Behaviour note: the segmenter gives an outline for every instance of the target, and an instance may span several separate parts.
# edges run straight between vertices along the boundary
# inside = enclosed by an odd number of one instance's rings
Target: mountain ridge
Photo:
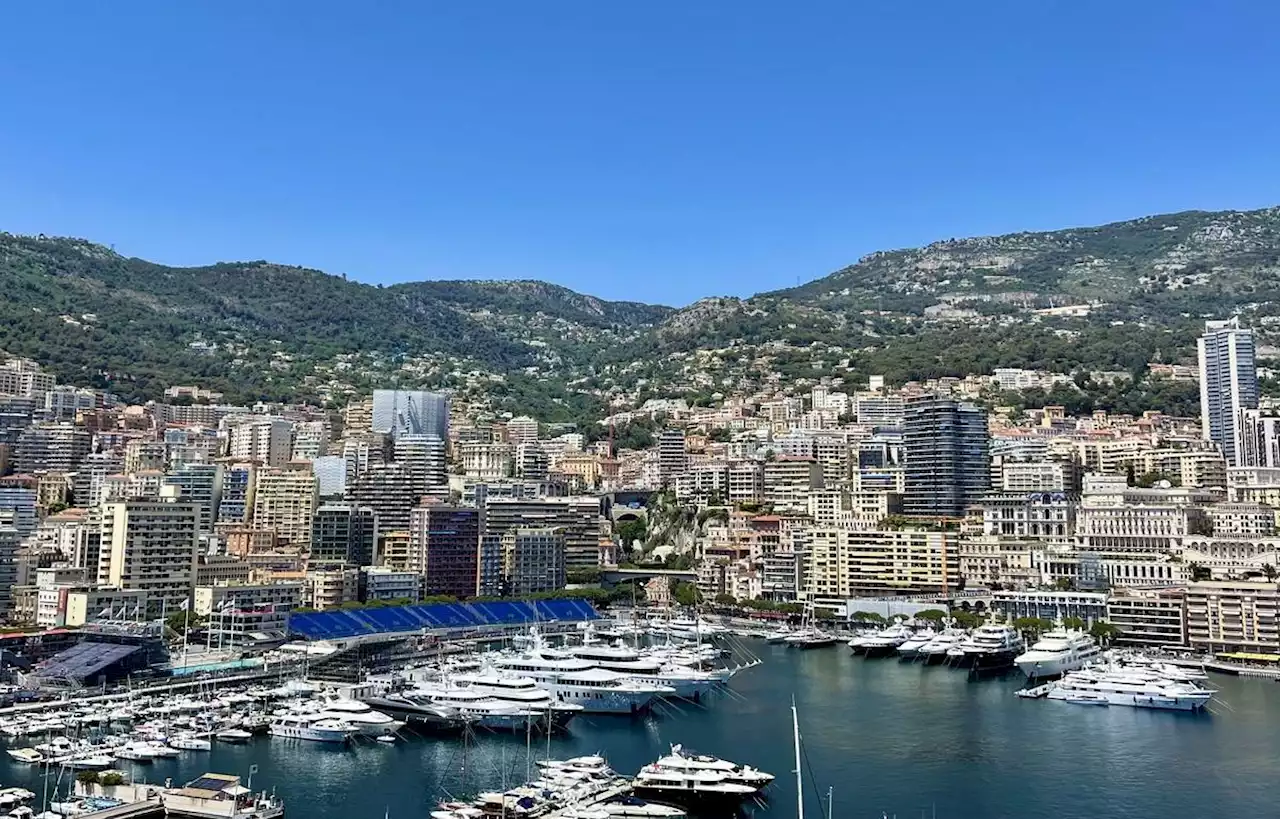
[[[1138,371],[1148,360],[1185,358],[1197,323],[1205,317],[1239,313],[1256,320],[1280,314],[1280,206],[1246,211],[1183,211],[1087,227],[943,240],[917,248],[878,251],[803,285],[744,297],[710,296],[680,308],[630,301],[610,301],[537,280],[438,280],[374,286],[306,267],[256,260],[174,268],[121,254],[80,238],[0,233],[0,350],[41,360],[65,382],[110,388],[130,400],[153,398],[168,384],[198,381],[238,399],[339,401],[377,384],[408,383],[468,390],[479,400],[495,394],[503,407],[533,400],[555,415],[644,391],[704,394],[756,386],[781,373],[800,382],[822,371],[840,377],[884,371],[894,381],[960,373],[995,364]],[[1060,315],[1052,309],[1071,304],[1077,313]],[[988,350],[967,343],[981,338]]]

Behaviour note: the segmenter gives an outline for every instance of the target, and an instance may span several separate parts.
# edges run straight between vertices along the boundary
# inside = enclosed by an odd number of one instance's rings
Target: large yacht
[[[954,665],[979,671],[998,671],[1011,668],[1016,657],[1024,651],[1025,643],[1020,633],[1011,626],[1005,625],[987,624],[977,628],[966,641],[948,651],[948,657]]]
[[[303,701],[293,711],[312,720],[334,719],[350,723],[359,735],[376,737],[395,733],[404,727],[404,721],[398,720],[387,714],[373,709],[366,703],[350,699],[341,699]]]
[[[545,648],[539,648],[533,653],[545,659],[561,660],[566,659],[578,659],[595,667],[623,675],[639,683],[663,688],[668,687],[674,689],[674,696],[686,699],[697,700],[717,686],[721,681],[716,675],[670,662],[664,662],[661,655],[652,652],[651,657],[644,657],[634,650],[623,646],[603,646],[597,644],[573,647],[565,651]]]
[[[737,782],[760,789],[773,782],[775,776],[749,766],[737,764],[714,756],[692,753],[679,744],[671,745],[671,753],[657,760],[653,765],[663,768],[693,772],[712,771],[724,774],[727,780]]]
[[[346,743],[356,731],[347,723],[336,720],[312,720],[306,717],[297,715],[284,715],[273,720],[269,729],[272,736],[330,743]]]
[[[1147,675],[1124,669],[1095,668],[1067,672],[1060,681],[1051,684],[1046,698],[1081,703],[1115,705],[1166,710],[1196,711],[1205,708],[1216,694],[1216,690],[1203,688],[1193,683],[1177,681],[1154,675]]]
[[[529,727],[546,727],[545,712],[538,712],[512,702],[498,699],[473,687],[455,687],[451,686],[433,687],[423,685],[408,693],[415,699],[425,699],[438,705],[456,710],[462,718],[474,725],[494,731],[523,731]]]
[[[647,710],[656,697],[676,694],[675,689],[669,686],[659,686],[637,681],[626,675],[598,668],[588,661],[577,659],[551,659],[532,652],[521,656],[501,658],[495,663],[501,668],[530,677],[551,691],[559,701],[583,706],[588,713],[635,713]]]
[[[1079,669],[1101,655],[1101,649],[1089,634],[1064,630],[1055,630],[1046,633],[1027,651],[1015,658],[1015,663],[1028,678],[1056,677],[1070,671]]]
[[[490,697],[533,712],[548,715],[552,729],[564,729],[573,718],[584,710],[582,706],[558,701],[550,691],[542,687],[531,677],[504,674],[494,670],[489,670],[480,673],[459,675],[452,678],[454,684],[480,692]]]
[[[678,748],[673,748],[673,753],[641,769],[633,781],[633,791],[637,796],[704,810],[710,815],[730,815],[745,801],[757,795],[772,777],[749,768],[709,757],[702,763],[696,762],[699,758],[678,752]]]
[[[902,624],[894,624],[865,639],[862,643],[862,649],[861,653],[870,658],[887,656],[895,652],[897,648],[909,639],[912,634],[911,630]]]
[[[903,642],[897,646],[896,653],[900,659],[915,659],[921,648],[935,639],[939,635],[931,628],[926,628],[912,634]]]
[[[448,732],[462,728],[468,722],[459,714],[458,709],[437,703],[426,697],[415,696],[414,691],[390,691],[366,697],[361,700],[372,708],[402,718],[417,730],[440,731]]]
[[[967,639],[967,635],[961,630],[947,630],[937,636],[917,649],[916,655],[926,664],[931,665],[946,662],[950,659],[949,652],[959,646]]]

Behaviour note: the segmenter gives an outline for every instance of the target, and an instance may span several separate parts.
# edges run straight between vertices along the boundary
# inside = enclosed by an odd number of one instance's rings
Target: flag
[[[98,615],[98,619],[108,619],[111,617],[112,611],[109,607],[100,612]]]
[[[187,611],[189,606],[189,598],[184,598],[181,602],[179,606],[179,611]]]
[[[249,766],[249,774],[252,775],[257,773],[259,769],[258,765],[254,764]]]

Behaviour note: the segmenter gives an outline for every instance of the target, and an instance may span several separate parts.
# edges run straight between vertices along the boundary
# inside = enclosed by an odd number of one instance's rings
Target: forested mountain
[[[543,282],[434,281],[375,287],[318,271],[257,261],[177,269],[122,256],[85,240],[0,234],[0,351],[36,358],[69,382],[107,387],[134,401],[156,396],[166,384],[193,382],[224,390],[232,400],[303,398],[334,401],[378,383],[442,384],[569,419],[597,410],[610,395],[728,393],[772,382],[798,384],[825,375],[885,374],[893,381],[989,371],[996,366],[1025,366],[1075,373],[1115,369],[1141,378],[1147,363],[1186,361],[1203,318],[1238,314],[1263,329],[1280,313],[1280,207],[1250,212],[1185,212],[1087,228],[943,241],[918,249],[879,252],[803,286],[747,298],[709,298],[679,310],[639,303],[606,301]]]

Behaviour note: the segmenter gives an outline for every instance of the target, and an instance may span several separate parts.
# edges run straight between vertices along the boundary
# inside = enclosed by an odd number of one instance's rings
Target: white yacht
[[[920,649],[938,637],[937,633],[930,627],[911,634],[907,639],[897,646],[896,652],[900,659],[913,659],[917,656]]]
[[[513,706],[546,716],[549,720],[549,727],[557,730],[565,728],[572,718],[584,710],[582,706],[558,701],[548,689],[541,687],[532,677],[507,675],[494,670],[488,670],[477,674],[463,674],[452,678],[452,682],[460,686],[475,690],[499,701],[506,702]]]
[[[908,640],[913,632],[903,624],[894,624],[867,638],[861,644],[863,655],[870,658],[887,656],[895,652],[897,648]]]
[[[115,750],[113,755],[118,759],[139,763],[149,763],[155,760],[158,755],[153,747],[148,743],[135,743],[131,742]]]
[[[423,686],[406,693],[411,699],[424,700],[455,710],[462,718],[473,724],[495,731],[523,731],[529,726],[542,724],[541,714],[518,704],[498,699],[471,687],[429,687]]]
[[[692,753],[684,749],[681,744],[671,745],[671,753],[657,760],[653,765],[667,769],[692,772],[704,772],[709,771],[723,774],[728,781],[738,782],[758,789],[766,787],[775,779],[774,775],[759,770],[747,765],[740,765],[714,756]]]
[[[269,730],[272,736],[286,738],[339,744],[346,743],[355,732],[350,724],[336,720],[314,720],[298,715],[288,715],[278,717],[272,721]]]
[[[691,771],[665,768],[657,764],[650,764],[641,769],[633,781],[633,793],[640,797],[697,808],[705,811],[710,815],[730,815],[744,802],[757,794],[761,788],[731,780],[725,773],[714,771]]]
[[[239,744],[247,742],[253,738],[253,734],[248,731],[238,728],[231,727],[220,730],[215,733],[215,738],[221,742]]]
[[[602,669],[624,675],[639,683],[663,688],[668,687],[674,689],[674,695],[681,698],[696,700],[716,687],[721,680],[712,673],[699,671],[688,666],[665,661],[667,654],[651,651],[651,657],[645,657],[635,650],[625,647],[601,646],[597,644],[575,647],[562,651],[540,647],[532,653],[546,659],[577,659]]]
[[[1144,675],[1121,669],[1083,669],[1066,673],[1062,679],[1050,686],[1046,698],[1074,702],[1099,702],[1105,700],[1105,704],[1154,709],[1192,711],[1203,709],[1209,704],[1216,692],[1188,682],[1182,682],[1151,675]]]
[[[498,667],[530,677],[548,689],[561,702],[581,705],[588,713],[636,713],[648,709],[656,697],[676,694],[674,687],[648,684],[635,680],[626,675],[598,668],[588,661],[577,659],[551,659],[534,652],[520,656],[499,658],[496,662]]]
[[[358,735],[375,737],[387,734],[394,734],[404,727],[405,723],[379,711],[375,710],[366,703],[346,698],[339,698],[328,700],[315,700],[305,701],[295,709],[297,713],[305,715],[313,720],[332,719],[346,722],[355,728]]]
[[[200,737],[190,734],[182,734],[169,739],[169,745],[175,749],[193,751],[210,751],[212,748],[212,743],[206,738]]]
[[[987,624],[977,628],[966,641],[948,651],[948,657],[954,665],[980,672],[1004,670],[1013,667],[1014,659],[1025,650],[1025,641],[1019,632],[1010,625]]]
[[[1090,635],[1078,631],[1054,630],[1044,634],[1029,650],[1015,658],[1015,663],[1028,678],[1055,677],[1082,667],[1101,655],[1101,649]]]
[[[967,635],[962,631],[958,630],[947,630],[917,649],[916,655],[926,664],[935,664],[945,662],[950,659],[949,652],[959,646],[967,639]]]

